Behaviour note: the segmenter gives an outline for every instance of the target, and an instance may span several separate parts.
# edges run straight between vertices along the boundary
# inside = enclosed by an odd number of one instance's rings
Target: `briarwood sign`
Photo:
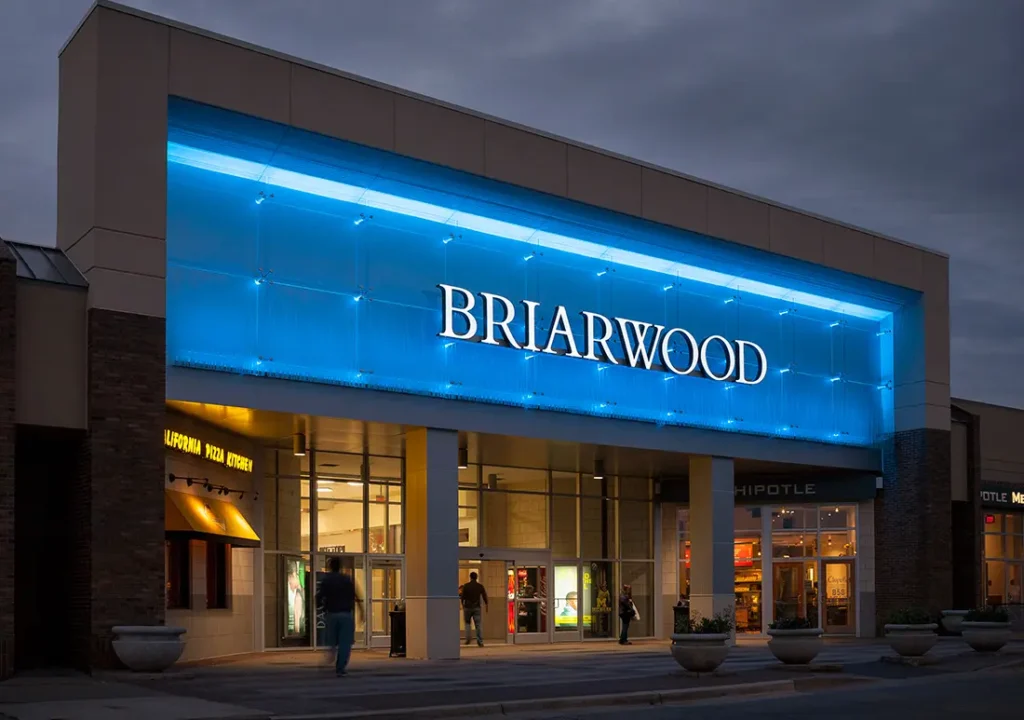
[[[541,353],[671,373],[680,376],[699,374],[714,381],[756,385],[764,380],[768,367],[767,355],[758,344],[747,340],[730,340],[721,335],[711,335],[700,341],[686,329],[618,317],[610,318],[599,313],[580,311],[583,343],[578,346],[568,311],[564,305],[555,306],[552,322],[545,335],[540,335],[537,324],[540,302],[525,300],[520,301],[524,331],[517,337],[510,327],[517,317],[517,306],[506,297],[488,292],[474,293],[467,289],[440,283],[443,320],[439,337],[505,347],[532,353]],[[724,367],[716,372],[709,361],[709,355],[719,349],[725,358]],[[616,356],[608,344],[616,337],[624,355]],[[480,323],[472,312],[477,306],[477,294],[482,304],[483,319]],[[756,360],[757,370],[753,377],[748,375],[747,357]],[[677,355],[672,358],[678,344],[686,347],[685,362]],[[461,317],[465,328],[456,329],[456,317]]]

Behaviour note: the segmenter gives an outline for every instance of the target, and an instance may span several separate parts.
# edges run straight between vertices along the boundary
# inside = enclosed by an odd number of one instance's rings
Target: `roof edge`
[[[274,50],[166,17],[109,0],[96,0],[58,52],[61,55],[91,15],[99,8],[108,9],[222,42],[294,64],[328,73],[355,82],[442,107],[474,117],[626,162],[641,168],[649,169],[781,209],[796,213],[832,225],[882,239],[949,260],[949,254],[859,226],[788,205],[649,162],[640,160],[612,151],[524,125],[379,81]]]

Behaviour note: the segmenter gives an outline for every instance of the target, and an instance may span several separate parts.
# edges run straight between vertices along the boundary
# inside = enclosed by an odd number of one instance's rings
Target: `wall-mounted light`
[[[458,469],[468,469],[468,447],[460,447],[458,451]]]
[[[601,480],[605,479],[604,461],[600,459],[595,460],[594,480]]]

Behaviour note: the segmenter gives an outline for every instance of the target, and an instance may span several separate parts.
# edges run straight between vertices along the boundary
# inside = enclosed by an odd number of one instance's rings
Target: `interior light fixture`
[[[889,316],[891,311],[856,304],[674,261],[491,218],[374,190],[361,186],[338,182],[169,141],[167,148],[167,162],[263,183],[269,186],[282,188],[436,223],[528,244],[536,248],[554,250],[671,276],[677,280],[688,280],[731,289],[735,293],[755,295],[878,322]]]
[[[600,459],[595,461],[595,468],[593,476],[595,480],[604,480],[605,476],[604,461]]]
[[[458,469],[468,469],[468,448],[464,447],[460,447],[458,451]]]

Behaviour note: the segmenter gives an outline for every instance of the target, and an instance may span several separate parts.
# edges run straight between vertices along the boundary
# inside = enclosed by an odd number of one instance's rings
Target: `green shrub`
[[[680,634],[729,634],[734,627],[732,607],[709,618],[692,615],[683,622],[679,623]]]
[[[781,618],[769,624],[769,629],[778,630],[798,630],[811,629],[814,627],[808,619],[803,617],[795,617],[791,618]]]
[[[998,606],[990,606],[969,610],[964,618],[964,622],[987,622],[1004,623],[1009,622],[1009,615],[1005,608]]]
[[[931,624],[936,621],[933,617],[927,610],[915,607],[898,609],[891,613],[888,618],[887,624],[898,625],[918,625]]]

